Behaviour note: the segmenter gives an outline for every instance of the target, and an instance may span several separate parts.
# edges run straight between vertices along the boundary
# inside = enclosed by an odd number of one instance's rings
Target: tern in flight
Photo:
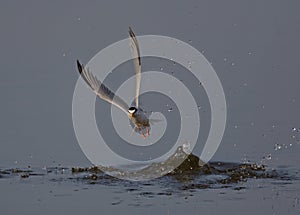
[[[138,129],[144,140],[145,138],[150,135],[149,128],[150,130],[150,121],[144,112],[139,106],[139,95],[141,79],[141,60],[139,47],[137,39],[134,33],[129,26],[130,45],[133,57],[134,66],[136,75],[135,105],[130,107],[125,101],[115,94],[92,74],[89,70],[85,68],[83,64],[81,64],[77,59],[77,64],[78,70],[81,76],[84,80],[98,97],[112,104],[119,108],[126,113],[130,120],[134,125],[133,131],[136,129]],[[144,128],[146,130],[146,136],[143,131]]]

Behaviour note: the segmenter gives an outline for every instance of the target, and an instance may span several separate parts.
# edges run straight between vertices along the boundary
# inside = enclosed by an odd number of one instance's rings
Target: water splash
[[[22,180],[27,180],[31,178],[35,179],[39,178],[45,182],[46,179],[52,182],[65,182],[90,184],[117,185],[126,185],[129,183],[148,183],[149,185],[159,183],[163,186],[171,186],[173,191],[174,187],[178,189],[183,190],[206,189],[213,188],[213,189],[223,187],[237,189],[245,189],[238,186],[239,182],[245,182],[250,179],[269,179],[283,181],[297,179],[298,175],[280,170],[268,169],[265,165],[261,164],[252,163],[248,161],[244,163],[213,162],[205,163],[196,156],[188,153],[189,144],[185,143],[182,147],[179,147],[173,155],[166,161],[158,163],[154,163],[144,168],[130,172],[125,172],[116,168],[99,166],[85,167],[56,167],[15,169],[0,169],[0,180],[4,178],[9,179],[18,177]],[[123,180],[121,179],[137,179],[135,180],[145,179],[145,177],[159,177],[146,182],[142,181],[138,182]],[[117,175],[118,179],[105,173],[105,172]],[[267,155],[266,159],[272,156]],[[174,165],[178,167],[174,169]]]

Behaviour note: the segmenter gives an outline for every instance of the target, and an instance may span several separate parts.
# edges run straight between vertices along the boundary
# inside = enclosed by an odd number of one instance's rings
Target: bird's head
[[[133,107],[130,107],[128,110],[129,113],[131,117],[137,112],[137,108]]]

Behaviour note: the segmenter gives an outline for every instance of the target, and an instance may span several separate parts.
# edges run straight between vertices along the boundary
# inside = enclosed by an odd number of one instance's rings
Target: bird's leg
[[[133,133],[137,127],[135,125],[132,131],[130,136],[132,136]]]
[[[147,136],[150,136],[150,132],[148,127],[146,127],[146,130]]]
[[[144,140],[146,139],[146,137],[143,132],[141,128],[139,128],[139,130]]]

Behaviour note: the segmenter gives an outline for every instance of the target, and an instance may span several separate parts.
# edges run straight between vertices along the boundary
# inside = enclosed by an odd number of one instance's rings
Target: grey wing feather
[[[128,111],[129,107],[126,103],[126,102],[116,95],[108,88],[101,82],[87,69],[85,69],[83,65],[77,60],[77,64],[78,70],[81,76],[85,81],[98,96],[102,99],[116,106],[122,110],[128,115],[129,114]]]
[[[140,51],[137,39],[134,33],[130,27],[129,26],[130,44],[131,48],[133,57],[134,64],[136,75],[136,95],[135,93],[136,108],[138,108],[139,102],[139,95],[141,79],[141,62]]]

